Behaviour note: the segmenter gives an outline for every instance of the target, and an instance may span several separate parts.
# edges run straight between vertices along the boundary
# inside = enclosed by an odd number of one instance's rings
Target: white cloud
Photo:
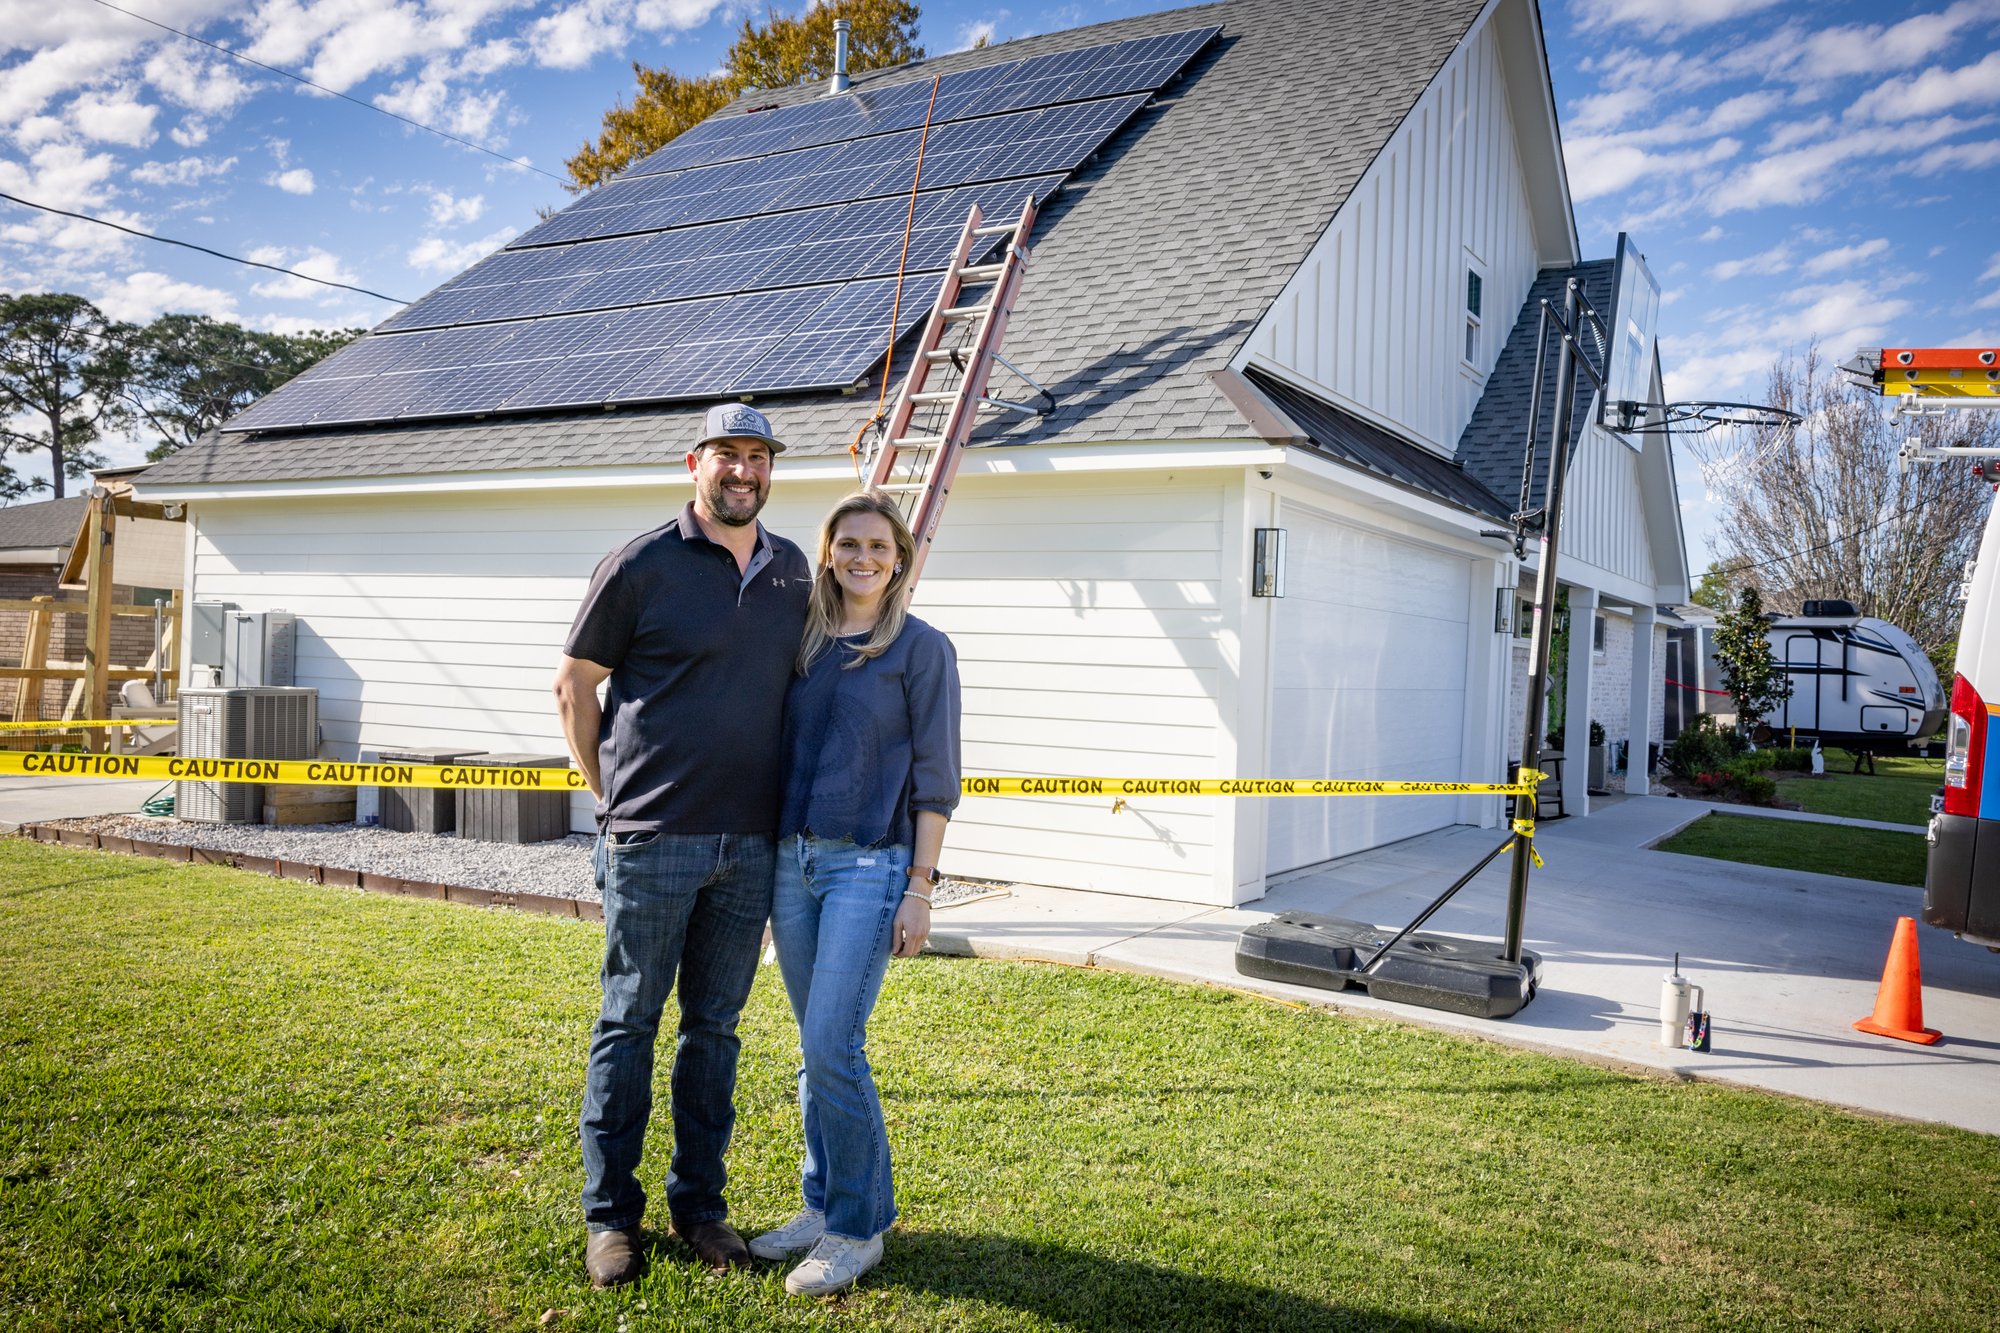
[[[997,40],[997,24],[991,18],[963,24],[959,29],[953,50],[967,50],[978,46],[983,42],[989,44]]]
[[[1709,268],[1709,276],[1719,281],[1727,282],[1746,275],[1771,275],[1791,269],[1789,245],[1781,243],[1771,249],[1743,258],[1718,262]]]
[[[226,115],[247,100],[256,89],[237,73],[240,67],[220,58],[209,57],[198,49],[182,43],[165,43],[148,58],[143,68],[144,76],[165,98],[191,111],[210,116]]]
[[[169,136],[177,145],[187,148],[196,147],[207,141],[211,131],[207,123],[197,119],[189,118],[169,131]]]
[[[1857,244],[1829,249],[1806,260],[1800,266],[1801,272],[1809,276],[1823,276],[1839,272],[1888,251],[1890,242],[1884,238],[1874,238]]]
[[[101,289],[93,299],[111,318],[143,323],[165,313],[192,313],[233,322],[237,317],[235,298],[227,291],[178,280],[153,271],[140,271],[122,275]]]
[[[1696,238],[1698,242],[1711,243],[1721,239],[1728,233],[1718,224],[1710,226]]]
[[[480,239],[461,243],[434,236],[426,238],[408,252],[406,259],[412,267],[429,272],[458,272],[470,267],[473,263],[500,247],[517,234],[517,228],[508,226]]]
[[[13,138],[18,145],[25,149],[68,137],[71,133],[70,128],[63,120],[54,116],[39,115],[26,118],[13,131]]]
[[[156,140],[157,134],[152,127],[158,108],[139,102],[133,89],[123,87],[103,92],[88,92],[74,98],[67,109],[67,119],[85,139],[131,147],[144,147]]]
[[[311,195],[315,189],[314,175],[309,169],[301,167],[273,173],[266,177],[266,183],[288,193],[296,195]]]
[[[292,270],[296,273],[333,282],[360,285],[359,280],[333,255],[318,247],[308,247],[297,251],[281,246],[265,246],[251,249],[246,257],[256,262]],[[337,291],[307,280],[305,276],[276,275],[254,285],[252,290],[258,295],[273,299],[329,301],[352,298],[340,296]]]
[[[1587,31],[1634,29],[1648,35],[1682,31],[1728,21],[1774,7],[1781,0],[1600,0],[1600,3],[1582,5],[1575,10],[1578,28]]]
[[[1974,302],[1971,308],[1980,310],[1989,309],[2000,309],[2000,289],[1997,289],[1984,297]]]
[[[1996,252],[1989,266],[1980,276],[1979,281],[1985,281],[2000,280],[2000,252]]]
[[[131,172],[131,178],[139,183],[160,186],[186,187],[226,174],[239,160],[232,156],[220,159],[206,159],[198,157],[187,157],[171,162],[147,161]]]
[[[432,190],[429,196],[429,215],[435,225],[441,227],[457,226],[475,221],[483,214],[485,206],[483,194],[460,198],[445,190]]]
[[[1642,182],[1693,171],[1725,161],[1742,149],[1739,141],[1725,136],[1704,148],[1675,152],[1653,152],[1638,144],[1626,142],[1623,136],[1580,136],[1565,143],[1565,157],[1574,201],[1580,202],[1620,192]]]
[[[1662,336],[1661,353],[1668,399],[1738,398],[1760,390],[1773,362],[1783,353],[1799,350],[1815,339],[1841,360],[1858,347],[1878,346],[1912,307],[1910,300],[1887,295],[1879,285],[1852,280],[1800,287],[1780,294],[1775,301],[1718,312],[1710,326],[1691,334]]]
[[[1980,126],[1982,122],[1944,117],[1934,121],[1896,127],[1853,128],[1827,139],[1776,152],[1738,168],[1716,185],[1709,198],[1709,210],[1716,215],[1774,205],[1796,205],[1814,202],[1846,182],[1846,175],[1836,168],[1861,159],[1886,156],[1899,157]]]
[[[1935,114],[1962,106],[1975,106],[2000,102],[2000,50],[1995,50],[1975,64],[1949,70],[1938,67],[1929,68],[1913,78],[1887,80],[1856,100],[1847,112],[1850,119],[1903,120]]]
[[[1924,153],[1902,164],[1899,169],[1906,173],[1919,176],[1931,176],[1947,171],[1977,171],[2000,163],[2000,138],[1988,138],[1961,143],[1941,145],[1927,149]]]

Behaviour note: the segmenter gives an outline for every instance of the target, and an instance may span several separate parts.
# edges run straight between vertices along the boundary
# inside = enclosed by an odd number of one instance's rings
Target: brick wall
[[[82,664],[88,621],[83,613],[84,593],[58,589],[55,569],[27,573],[18,569],[0,572],[0,600],[25,600],[45,595],[54,597],[58,603],[77,608],[77,613],[52,616],[48,650],[49,665]],[[155,646],[151,618],[119,616],[112,621],[111,661],[116,666],[143,666],[149,661]],[[21,666],[30,611],[0,611],[0,664]],[[71,686],[70,681],[42,682],[39,718],[60,718]],[[0,716],[12,717],[18,692],[26,682],[0,680]],[[114,585],[114,601],[131,603],[134,593],[131,587]]]

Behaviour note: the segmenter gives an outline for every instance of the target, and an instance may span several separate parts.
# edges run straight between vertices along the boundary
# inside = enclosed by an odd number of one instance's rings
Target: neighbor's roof
[[[1057,408],[1043,418],[988,429],[990,439],[1096,442],[1168,438],[1255,439],[1258,434],[1208,378],[1235,353],[1482,10],[1480,0],[1228,0],[1030,38],[858,76],[856,89],[885,86],[1006,60],[1214,24],[1223,35],[1046,205],[1033,239],[1034,263],[1008,329],[1004,352],[1054,392]],[[645,409],[530,416],[256,437],[226,434],[188,447],[154,467],[143,480],[151,486],[461,472],[660,461],[694,438],[703,403]],[[840,452],[873,408],[874,387],[856,395],[774,396],[759,400],[797,454]],[[820,85],[755,94],[756,105],[785,105],[822,94]]]
[[[1614,260],[1600,260],[1569,267],[1542,270],[1532,286],[1472,416],[1461,435],[1455,456],[1467,473],[1512,507],[1520,499],[1522,464],[1533,390],[1541,303],[1545,298],[1562,310],[1566,282],[1573,276],[1580,280],[1584,295],[1607,321],[1611,318]],[[1547,455],[1555,413],[1557,358],[1554,352],[1556,336],[1552,330],[1549,351],[1542,368],[1542,396],[1536,434],[1538,453],[1530,504],[1538,504],[1543,493]],[[1587,376],[1579,372],[1572,423],[1571,458],[1582,439],[1595,403],[1595,388]],[[1601,353],[1592,353],[1601,365]]]
[[[76,496],[0,508],[0,550],[59,548],[66,554],[83,522],[88,501],[86,497]]]

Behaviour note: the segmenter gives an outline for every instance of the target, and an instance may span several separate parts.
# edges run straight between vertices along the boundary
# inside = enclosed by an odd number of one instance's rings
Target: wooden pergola
[[[0,600],[0,610],[29,612],[21,666],[0,666],[0,679],[20,681],[14,712],[16,721],[38,721],[43,683],[50,680],[81,681],[82,689],[72,691],[61,720],[111,718],[113,683],[157,679],[171,691],[177,684],[182,595],[177,589],[163,608],[113,601],[118,534],[121,524],[132,520],[183,521],[180,510],[134,500],[129,494],[95,486],[60,581],[65,584],[83,583],[87,598],[81,607],[42,597],[25,600]],[[112,664],[111,631],[114,616],[154,617],[158,613],[163,620],[156,667]],[[83,613],[87,622],[82,665],[50,666],[47,659],[54,615]],[[76,741],[94,753],[108,750],[111,736],[106,728],[80,728],[58,736],[54,722],[50,733],[32,735],[37,743]]]

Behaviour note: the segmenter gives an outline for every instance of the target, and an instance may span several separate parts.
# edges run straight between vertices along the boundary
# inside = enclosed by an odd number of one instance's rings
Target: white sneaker
[[[750,1252],[759,1259],[781,1261],[810,1250],[824,1232],[824,1213],[817,1210],[803,1209],[782,1227],[758,1236],[749,1242]]]
[[[879,1263],[883,1253],[883,1240],[879,1234],[863,1242],[831,1234],[822,1234],[804,1261],[788,1274],[785,1282],[786,1290],[793,1295],[822,1296],[843,1291],[854,1284],[859,1277]]]

